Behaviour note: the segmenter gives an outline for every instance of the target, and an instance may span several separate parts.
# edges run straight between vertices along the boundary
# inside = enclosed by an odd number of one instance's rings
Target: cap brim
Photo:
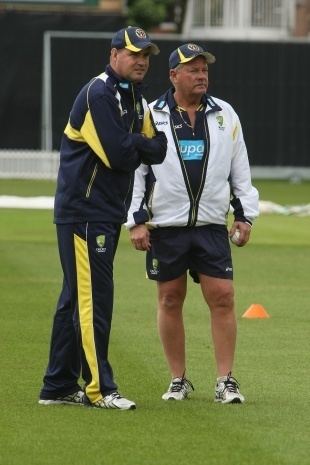
[[[125,48],[134,52],[139,52],[143,50],[148,49],[150,50],[151,54],[156,55],[158,55],[160,52],[159,48],[154,43],[148,42],[144,42],[146,43],[141,42],[140,44],[139,42],[140,47],[137,47],[132,44],[128,45],[125,46]]]
[[[187,63],[191,61],[195,58],[199,56],[201,56],[205,57],[208,64],[211,64],[215,62],[216,60],[215,56],[208,52],[203,52],[192,55],[191,57],[185,58],[185,57],[178,63],[182,64]]]

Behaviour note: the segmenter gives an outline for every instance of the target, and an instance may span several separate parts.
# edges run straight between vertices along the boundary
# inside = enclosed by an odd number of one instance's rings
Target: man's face
[[[181,65],[175,69],[171,70],[170,73],[171,80],[176,90],[177,91],[187,96],[201,96],[207,91],[208,87],[208,68],[206,60],[203,56],[198,56],[189,62]]]
[[[120,77],[125,79],[136,83],[141,82],[144,78],[148,70],[149,66],[149,61],[150,51],[146,49],[139,52],[133,52],[125,48],[120,50],[112,49],[111,54],[111,65],[114,70]]]

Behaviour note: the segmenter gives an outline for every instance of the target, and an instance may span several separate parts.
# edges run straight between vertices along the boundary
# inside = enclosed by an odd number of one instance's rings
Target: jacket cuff
[[[133,213],[133,218],[135,222],[136,225],[143,224],[144,224],[150,220],[149,215],[147,211],[143,209],[138,211],[137,211]]]
[[[251,226],[252,226],[252,221],[251,221],[247,218],[243,216],[237,215],[235,215],[234,218],[235,221],[237,221],[241,222],[246,223]]]
[[[135,148],[139,150],[143,150],[145,146],[146,137],[139,133],[132,133],[133,142],[135,146]]]

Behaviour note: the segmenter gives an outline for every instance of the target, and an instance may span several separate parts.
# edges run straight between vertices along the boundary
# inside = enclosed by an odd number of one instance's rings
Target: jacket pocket
[[[86,198],[88,198],[90,197],[91,189],[95,180],[98,169],[98,163],[97,161],[94,168],[89,182],[87,188],[86,194]]]

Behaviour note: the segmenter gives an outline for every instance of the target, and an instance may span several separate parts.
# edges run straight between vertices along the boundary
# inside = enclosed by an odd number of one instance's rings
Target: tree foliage
[[[166,19],[167,14],[167,10],[171,3],[171,0],[131,0],[128,4],[128,25],[138,25],[147,30],[157,26]]]

